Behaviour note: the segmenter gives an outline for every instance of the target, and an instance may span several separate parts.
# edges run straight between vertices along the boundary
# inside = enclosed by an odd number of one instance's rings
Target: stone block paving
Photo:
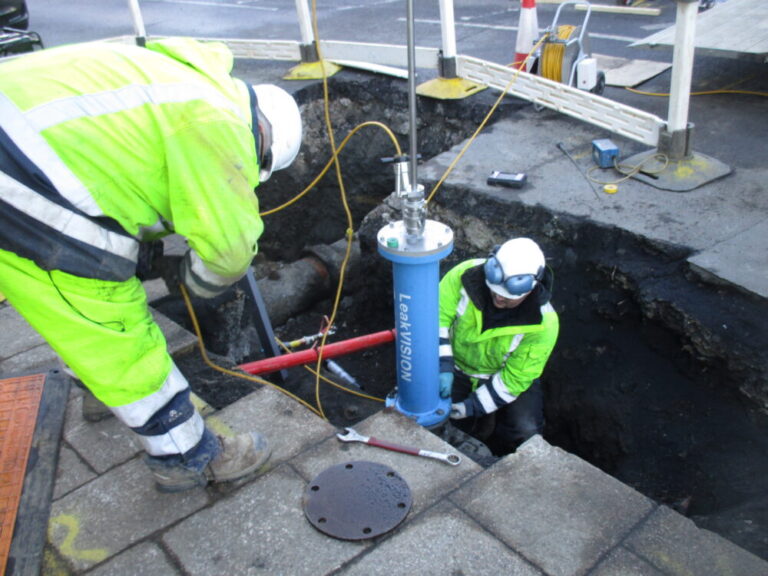
[[[206,418],[210,428],[222,436],[255,428],[267,435],[275,448],[271,468],[259,477],[239,484],[211,487],[178,494],[157,493],[135,440],[114,418],[90,425],[80,419],[81,390],[73,389],[69,399],[48,531],[49,548],[43,573],[71,575],[295,575],[459,574],[644,576],[659,575],[768,575],[768,563],[647,498],[575,456],[534,437],[516,452],[486,469],[465,457],[457,468],[436,461],[355,443],[341,443],[335,436],[337,429],[282,393],[266,386]],[[303,500],[308,484],[320,473],[334,465],[358,461],[377,462],[393,468],[409,485],[414,504],[403,522],[393,530],[374,539],[343,541],[316,530],[304,515]],[[57,367],[55,355],[8,306],[0,307],[0,374],[23,374]],[[454,451],[450,445],[397,412],[385,409],[355,426],[361,434],[434,451]],[[163,318],[171,347],[188,350],[196,339]],[[36,360],[26,365],[18,360],[33,352]]]

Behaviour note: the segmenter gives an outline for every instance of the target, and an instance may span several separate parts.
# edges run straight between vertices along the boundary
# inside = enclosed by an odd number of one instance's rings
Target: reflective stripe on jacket
[[[234,57],[224,44],[177,38],[147,43],[147,48],[108,43],[83,44],[43,50],[0,64],[0,171],[0,247],[35,261],[41,268],[106,280],[124,280],[134,274],[140,240],[174,231],[186,238],[212,284],[227,285],[241,277],[254,257],[263,227],[255,194],[259,174],[246,85],[230,76]]]
[[[440,317],[439,321],[441,336],[447,333],[450,340],[450,347],[456,366],[466,374],[487,382],[476,391],[477,400],[486,413],[493,411],[502,405],[511,402],[529,387],[534,380],[540,377],[556,342],[559,329],[558,316],[548,300],[540,305],[540,323],[499,326],[483,330],[483,315],[462,284],[462,276],[472,269],[484,263],[485,259],[472,259],[464,262],[451,269],[440,282]],[[448,351],[441,346],[441,361],[445,363],[444,353]]]

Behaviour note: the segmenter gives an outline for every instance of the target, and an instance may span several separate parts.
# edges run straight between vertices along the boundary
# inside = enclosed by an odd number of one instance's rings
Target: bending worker
[[[214,297],[243,276],[252,262],[263,227],[254,190],[273,171],[287,167],[298,154],[303,129],[298,108],[291,95],[274,85],[251,86],[230,76],[234,57],[224,44],[175,39],[147,43],[146,48],[106,43],[69,46],[43,50],[0,64],[0,289],[13,307],[41,334],[93,395],[137,434],[159,490],[174,491],[240,478],[262,468],[271,453],[265,437],[255,432],[223,439],[211,433],[191,402],[189,384],[169,356],[163,334],[151,316],[143,286],[135,275],[140,243],[175,232],[186,238],[190,248],[181,262],[179,277],[194,296]]]
[[[543,393],[539,379],[557,340],[559,325],[558,317],[550,302],[553,278],[540,248],[532,239],[514,238],[497,247],[487,259],[471,259],[459,264],[448,272],[441,281],[439,290],[440,380],[440,397],[453,399],[450,416],[457,427],[485,442],[496,455],[511,453],[523,442],[535,434],[541,434],[544,426]]]

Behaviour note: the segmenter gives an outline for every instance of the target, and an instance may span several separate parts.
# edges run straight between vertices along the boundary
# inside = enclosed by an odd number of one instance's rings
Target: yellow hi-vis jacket
[[[483,269],[484,259],[472,259],[459,264],[445,274],[439,285],[440,310],[439,319],[440,351],[440,372],[452,371],[454,365],[473,380],[473,392],[465,401],[468,415],[481,415],[491,413],[512,402],[530,386],[534,380],[540,377],[555,345],[559,331],[559,318],[550,302],[551,276],[547,272],[539,284],[520,306],[513,310],[492,310],[489,290],[486,285]]]
[[[242,277],[257,251],[257,241],[263,230],[254,189],[258,184],[259,167],[252,128],[252,111],[247,85],[231,76],[234,58],[224,43],[177,39],[149,42],[146,48],[108,43],[81,44],[43,50],[0,64],[0,248],[32,260],[45,270],[60,270],[77,276],[123,282],[135,273],[139,242],[175,232],[189,240],[192,271],[206,287],[223,288]]]

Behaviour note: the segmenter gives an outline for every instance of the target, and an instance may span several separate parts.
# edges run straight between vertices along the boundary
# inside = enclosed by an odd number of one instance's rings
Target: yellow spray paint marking
[[[215,412],[215,409],[211,406],[204,400],[192,392],[190,395],[191,402],[204,418],[205,417]]]
[[[693,166],[686,164],[678,164],[674,172],[676,178],[682,179],[686,178],[690,178],[695,172]]]
[[[215,416],[211,416],[206,419],[206,426],[214,433],[220,436],[226,437],[230,437],[235,435],[233,430],[226,424]]]
[[[61,554],[74,559],[91,562],[99,562],[105,559],[109,556],[109,551],[103,548],[85,549],[76,549],[75,542],[80,531],[80,525],[79,521],[75,516],[67,514],[63,514],[50,519],[49,534],[50,541],[54,540],[52,533],[54,526],[61,526],[66,530],[64,538],[59,547]]]

